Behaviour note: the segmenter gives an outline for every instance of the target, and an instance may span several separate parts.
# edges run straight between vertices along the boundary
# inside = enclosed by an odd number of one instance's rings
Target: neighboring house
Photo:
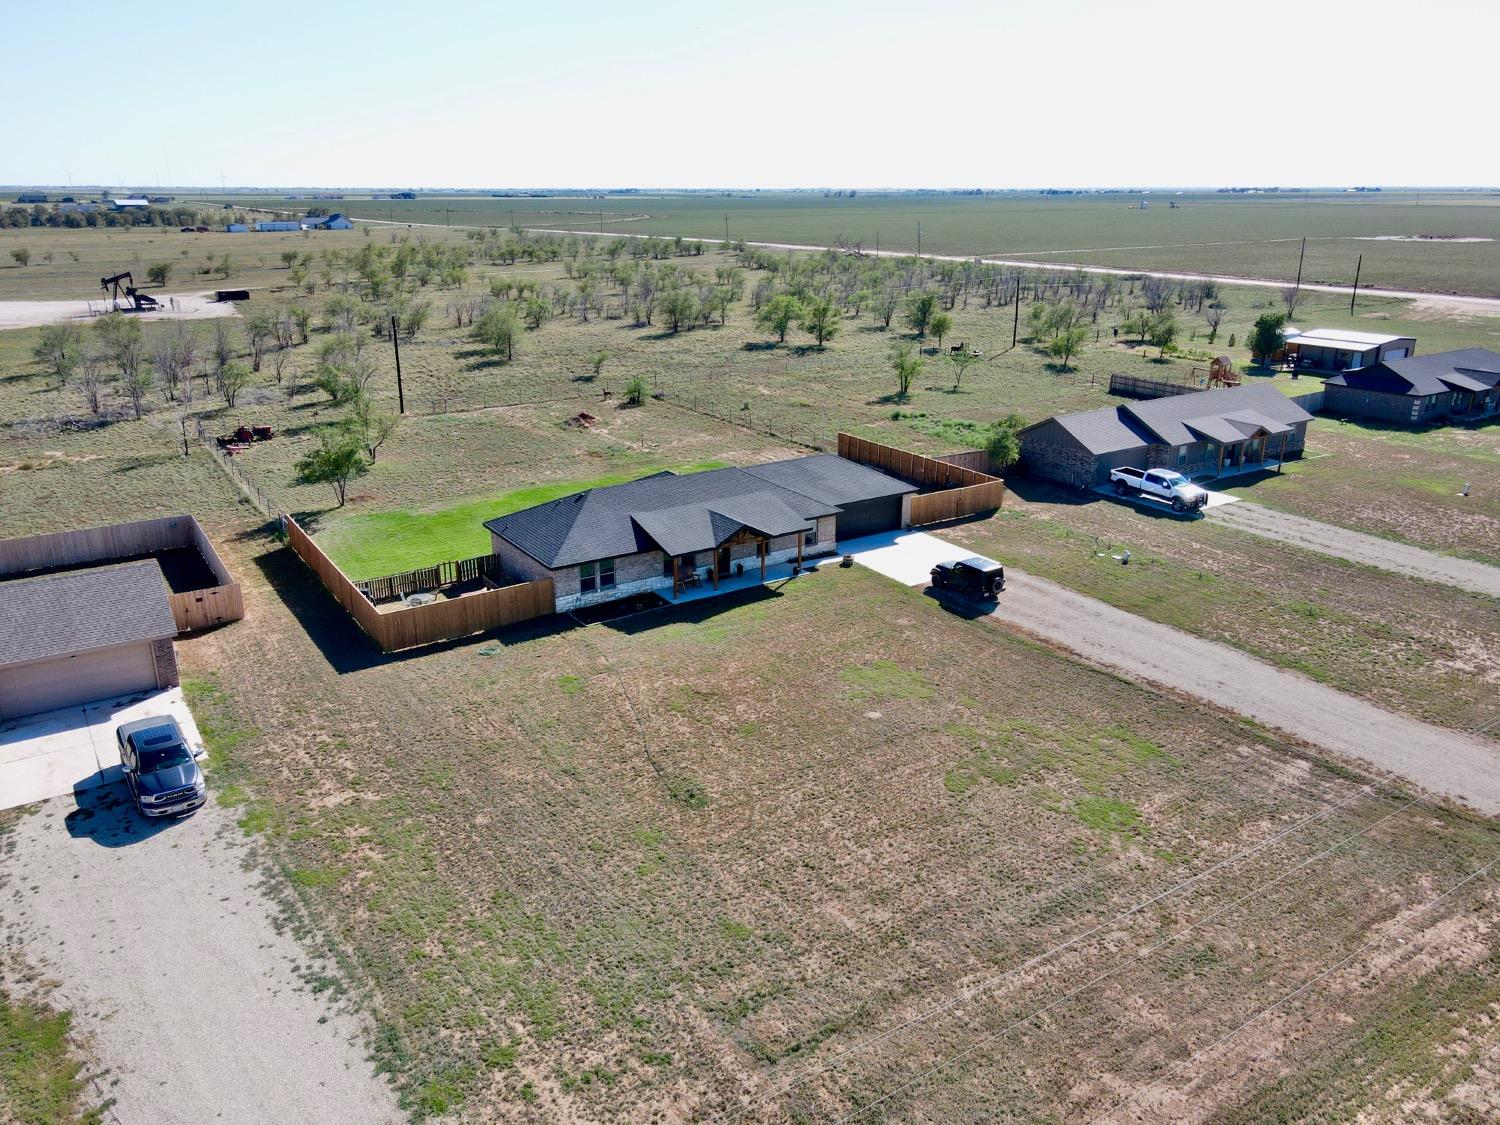
[[[43,193],[22,193],[16,196],[16,204],[44,204],[49,202],[49,196]]]
[[[345,230],[352,229],[353,224],[343,213],[334,213],[326,216],[305,216],[300,222],[301,229],[336,230]]]
[[[1173,468],[1189,476],[1216,476],[1225,471],[1302,454],[1310,414],[1271,385],[1252,385],[1172,396],[1049,418],[1021,431],[1021,465],[1033,474],[1087,488],[1108,484],[1110,470],[1127,466]]]
[[[108,200],[109,204],[115,211],[134,210],[146,209],[149,205],[149,201],[142,197],[124,197]]]
[[[1403,359],[1415,353],[1416,338],[1336,329],[1319,328],[1303,332],[1289,330],[1285,350],[1285,360],[1299,370],[1323,372],[1341,372],[1368,367],[1385,360]]]
[[[761,567],[834,552],[838,541],[906,526],[915,486],[836,455],[822,454],[766,464],[677,475],[667,471],[625,484],[588,490],[485,522],[507,575],[527,580],[552,577],[558,612],[651,591],[679,591],[687,581],[717,581],[744,567]]]
[[[275,232],[298,231],[302,229],[300,223],[296,221],[259,221],[254,224],[254,231],[259,232]]]
[[[0,721],[99,699],[174,686],[179,682],[172,639],[178,632],[161,566],[152,559],[17,579],[0,584]]]
[[[1409,424],[1429,423],[1444,419],[1482,417],[1500,411],[1500,353],[1480,348],[1468,348],[1417,357],[1387,360],[1372,367],[1336,375],[1325,380],[1323,408],[1330,412]]]

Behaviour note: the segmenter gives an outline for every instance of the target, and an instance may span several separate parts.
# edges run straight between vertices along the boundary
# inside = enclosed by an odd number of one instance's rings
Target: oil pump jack
[[[160,304],[154,297],[141,293],[134,287],[132,274],[128,271],[101,279],[101,289],[110,294],[111,304],[117,307],[122,297],[131,301],[133,311],[151,311],[159,308]]]

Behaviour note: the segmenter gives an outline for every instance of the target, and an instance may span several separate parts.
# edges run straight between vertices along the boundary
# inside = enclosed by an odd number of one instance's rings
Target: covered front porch
[[[813,528],[809,525],[794,531],[795,555],[790,559],[772,560],[771,540],[782,537],[743,526],[710,550],[668,556],[666,564],[672,578],[672,597],[674,601],[712,595],[718,592],[764,583],[780,568],[789,577],[801,571],[804,564],[804,535]]]

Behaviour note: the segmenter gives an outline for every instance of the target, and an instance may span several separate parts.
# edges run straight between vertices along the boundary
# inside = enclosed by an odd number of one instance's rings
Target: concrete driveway
[[[1123,495],[1117,494],[1111,485],[1099,485],[1094,488],[1095,492],[1114,500],[1131,504],[1158,513],[1175,514],[1170,504],[1154,497],[1135,493]],[[1204,489],[1209,494],[1203,510],[1213,509],[1239,502],[1240,498],[1227,493]],[[1185,518],[1194,518],[1194,513],[1179,513]]]
[[[821,565],[836,564],[844,554],[853,555],[855,562],[907,586],[924,585],[930,581],[930,571],[936,564],[972,557],[975,552],[924,532],[900,529],[838,543],[838,555],[821,561]]]
[[[204,744],[180,688],[107,699],[27,717],[0,725],[0,809],[22,806],[119,780],[119,757],[115,731],[119,724],[148,716],[170,714],[176,718],[196,755],[201,756]]]

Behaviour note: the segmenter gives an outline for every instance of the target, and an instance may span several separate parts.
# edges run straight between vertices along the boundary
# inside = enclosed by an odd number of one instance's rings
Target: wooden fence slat
[[[449,600],[381,613],[288,514],[282,517],[290,545],[361,628],[383,651],[392,651],[452,639],[550,614],[554,609],[553,581],[549,578],[484,591]],[[454,563],[426,569],[435,572],[451,565],[457,573]]]
[[[912,496],[909,521],[914,525],[939,522],[1002,507],[1005,491],[1004,481],[974,466],[979,462],[988,467],[988,455],[982,451],[951,455],[947,458],[939,459],[841,433],[837,436],[840,457],[877,468],[929,488],[940,489]],[[969,463],[956,463],[956,458],[963,458]]]

